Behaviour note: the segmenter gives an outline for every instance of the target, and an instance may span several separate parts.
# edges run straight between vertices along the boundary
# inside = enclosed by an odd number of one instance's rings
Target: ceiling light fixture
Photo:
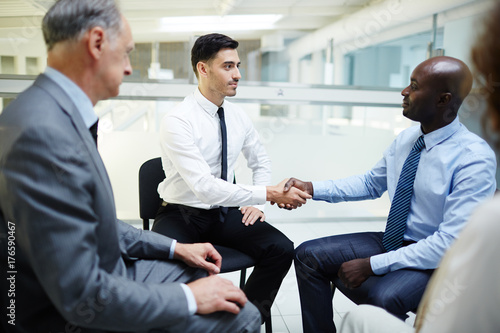
[[[216,16],[198,16],[176,17],[167,17],[161,18],[160,27],[161,31],[168,32],[176,32],[219,31],[217,32],[226,31],[259,30],[273,29],[276,22],[282,18],[282,15],[264,14],[266,15],[238,15]]]

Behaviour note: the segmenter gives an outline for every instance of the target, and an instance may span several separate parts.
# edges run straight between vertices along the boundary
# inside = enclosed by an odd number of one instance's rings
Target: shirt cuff
[[[194,315],[196,313],[197,309],[196,299],[195,298],[191,290],[186,284],[182,283],[181,282],[181,286],[186,296],[187,301],[188,305],[188,311],[190,315]]]
[[[175,248],[176,246],[177,241],[174,239],[171,244],[170,248],[169,259],[174,259]]]
[[[330,182],[322,181],[312,181],[313,191],[313,199],[316,200],[323,200],[330,197],[330,193],[331,187],[329,183]]]
[[[250,186],[250,188],[253,194],[252,196],[252,200],[254,203],[254,205],[263,205],[266,203],[267,195],[267,191],[266,186]]]
[[[372,270],[375,275],[383,275],[389,272],[390,270],[390,266],[385,262],[387,257],[387,253],[382,253],[384,254],[380,254],[370,257],[370,263]]]

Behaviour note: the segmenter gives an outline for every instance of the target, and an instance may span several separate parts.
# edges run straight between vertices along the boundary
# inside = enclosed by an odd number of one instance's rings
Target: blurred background
[[[116,200],[118,217],[132,223],[139,220],[137,176],[140,164],[160,154],[158,132],[160,119],[197,86],[190,62],[190,50],[197,36],[213,32],[224,33],[239,41],[242,78],[237,95],[229,100],[240,105],[252,119],[273,162],[273,184],[292,176],[306,180],[335,179],[366,171],[374,165],[397,134],[413,124],[401,114],[401,90],[408,85],[411,72],[421,61],[436,55],[450,55],[469,63],[469,51],[477,33],[476,26],[491,4],[490,0],[371,0],[142,0],[120,0],[120,5],[131,26],[136,46],[131,56],[133,74],[124,81],[119,97],[99,103],[95,109],[100,119],[99,148],[109,172]],[[54,1],[30,0],[0,0],[0,111],[46,67],[46,52],[40,28],[42,17]],[[385,194],[380,200],[332,205],[313,201],[293,213],[268,206],[266,213],[269,222],[385,221],[390,205]],[[459,119],[473,131],[482,136],[480,123],[485,93],[474,90],[462,107]],[[251,183],[251,176],[242,157],[236,171],[238,182]]]

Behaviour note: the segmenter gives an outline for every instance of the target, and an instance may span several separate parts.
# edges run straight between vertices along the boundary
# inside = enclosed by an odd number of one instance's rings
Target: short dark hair
[[[197,63],[201,61],[208,61],[215,57],[218,52],[222,49],[226,48],[235,49],[238,47],[239,43],[235,40],[225,35],[216,33],[201,36],[196,40],[191,51],[191,61],[194,72],[198,78]]]
[[[42,24],[42,29],[47,49],[51,50],[56,43],[68,40],[78,40],[87,31],[97,26],[99,26],[109,33],[111,40],[114,40],[122,28],[122,21],[121,14],[115,0],[58,0],[49,10],[43,19]]]

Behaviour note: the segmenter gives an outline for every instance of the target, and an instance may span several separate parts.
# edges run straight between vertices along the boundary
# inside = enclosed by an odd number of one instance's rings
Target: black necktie
[[[221,179],[227,181],[227,133],[224,114],[224,110],[221,106],[217,112],[219,116],[221,131],[222,142],[222,146],[221,151],[222,151],[221,166]],[[224,222],[228,209],[227,207],[220,207],[220,218],[221,222]]]
[[[221,130],[222,142],[222,148],[221,169],[221,177],[222,179],[227,181],[227,133],[224,115],[224,110],[221,106],[217,112],[219,116]]]
[[[97,133],[98,125],[98,121],[96,121],[90,128],[89,130],[95,142],[97,148]]]

